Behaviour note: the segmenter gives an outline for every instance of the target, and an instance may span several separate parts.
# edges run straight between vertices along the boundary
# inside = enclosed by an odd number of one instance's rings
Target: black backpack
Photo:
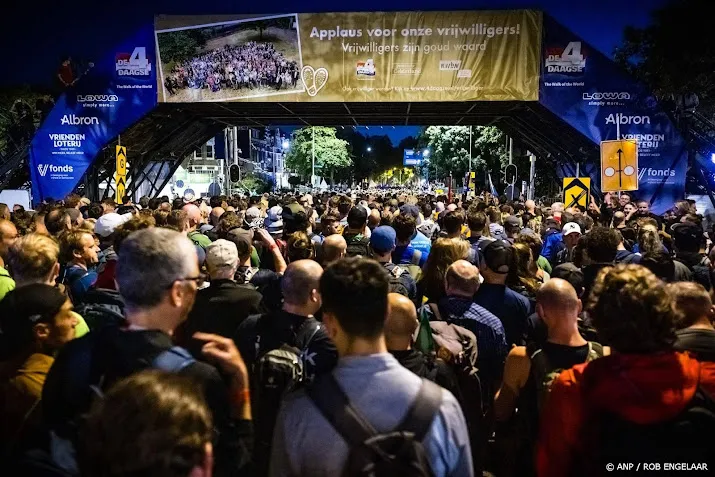
[[[350,449],[347,461],[342,473],[343,477],[390,477],[395,476],[428,477],[434,475],[429,462],[423,441],[442,402],[442,388],[426,379],[422,379],[422,385],[415,400],[403,421],[392,431],[380,433],[367,421],[351,403],[331,373],[323,376],[307,389],[309,396],[324,416],[347,443]]]
[[[370,242],[368,238],[361,234],[358,234],[353,237],[347,241],[346,256],[349,257],[361,256],[366,258],[370,257],[369,248],[369,244]]]
[[[114,290],[97,288],[91,288],[84,296],[82,302],[76,305],[74,310],[84,318],[90,330],[97,330],[107,326],[120,327],[126,324],[124,313],[125,303],[119,292]]]
[[[595,463],[640,462],[677,462],[698,463],[710,461],[715,454],[715,399],[699,385],[694,396],[684,410],[674,418],[667,421],[643,425],[627,421],[612,413],[600,413],[597,418],[601,436]]]
[[[270,334],[269,324],[270,314],[259,317],[256,325],[257,331],[255,346],[256,353],[252,371],[252,404],[255,435],[255,461],[258,469],[267,472],[274,429],[279,409],[285,395],[305,384],[308,379],[304,367],[304,354],[320,328],[320,323],[313,320],[307,320],[301,324],[295,332],[293,341],[270,349],[262,348],[261,336]]]
[[[400,278],[403,273],[410,273],[406,270],[404,270],[399,266],[394,266],[391,270],[387,269],[389,276],[389,293],[397,293],[409,298],[411,298],[409,295],[409,291]]]

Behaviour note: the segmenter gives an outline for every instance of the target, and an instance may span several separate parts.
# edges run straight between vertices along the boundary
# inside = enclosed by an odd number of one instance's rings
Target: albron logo
[[[99,125],[99,120],[97,117],[83,116],[79,116],[72,114],[68,115],[64,115],[61,120],[61,125]]]
[[[41,177],[46,177],[47,172],[56,173],[73,173],[73,166],[67,165],[60,166],[48,164],[39,164],[37,167],[39,173]]]
[[[638,174],[639,181],[647,177],[662,178],[675,177],[676,173],[675,169],[664,169],[644,168],[640,168]]]
[[[630,125],[651,124],[650,117],[646,115],[640,116],[635,116],[620,114],[609,114],[606,118],[605,124],[617,124],[617,123]]]

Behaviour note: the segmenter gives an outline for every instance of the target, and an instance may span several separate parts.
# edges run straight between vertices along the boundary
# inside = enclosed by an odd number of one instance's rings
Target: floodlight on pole
[[[289,140],[285,139],[282,143],[282,148],[284,149],[288,149],[290,145],[290,144]]]
[[[430,153],[429,149],[425,149],[422,154],[424,158],[429,157]]]
[[[367,152],[371,152],[372,150],[372,149],[369,145],[367,148]]]

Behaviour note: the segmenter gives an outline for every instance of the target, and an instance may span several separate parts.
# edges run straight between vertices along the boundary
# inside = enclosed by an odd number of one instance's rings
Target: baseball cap
[[[361,225],[367,223],[368,213],[363,207],[359,206],[355,206],[350,209],[348,214],[347,219],[348,224],[357,224]]]
[[[186,189],[183,195],[183,199],[184,203],[190,203],[192,202],[196,199],[194,191],[191,189]]]
[[[237,228],[228,232],[227,239],[235,245],[238,257],[246,257],[250,255],[252,250],[253,230],[248,230]]]
[[[681,248],[693,249],[700,246],[703,239],[703,229],[699,226],[692,223],[685,222],[683,223],[676,223],[671,227],[672,235],[676,247]]]
[[[244,222],[248,227],[253,229],[261,226],[263,222],[261,218],[261,210],[257,207],[251,207],[246,210],[244,217]]]
[[[438,201],[435,206],[435,211],[439,213],[445,210],[445,207],[444,202]]]
[[[395,247],[396,241],[396,232],[391,226],[379,226],[374,229],[370,238],[370,244],[374,251],[382,254],[390,251]]]
[[[504,221],[504,225],[505,229],[521,229],[522,226],[521,221],[518,217],[514,216],[508,216]]]
[[[206,248],[206,266],[212,269],[225,268],[230,268],[237,265],[239,258],[236,244],[230,241],[222,239],[218,239],[207,247]]]
[[[579,296],[581,295],[584,290],[584,274],[577,266],[570,262],[560,264],[553,268],[551,275],[551,278],[560,278],[570,283],[574,288]]]
[[[581,228],[578,224],[573,222],[569,222],[564,225],[562,229],[562,235],[565,236],[574,233],[582,234]]]
[[[2,319],[0,323],[4,334],[11,340],[26,340],[27,333],[36,324],[40,322],[51,322],[68,299],[59,289],[46,284],[29,284],[15,289],[7,294],[0,304],[0,315]]]
[[[268,214],[265,220],[265,226],[268,231],[273,235],[277,235],[282,234],[283,230],[283,222],[282,218],[283,206],[277,205],[269,209]]]
[[[132,213],[122,215],[112,212],[98,217],[94,230],[96,234],[103,238],[107,237],[113,233],[117,227],[124,224],[132,218]]]
[[[295,215],[299,212],[305,213],[305,208],[301,204],[295,203],[291,203],[283,206],[281,216],[284,222],[287,221],[291,221],[295,219]]]
[[[501,274],[505,274],[509,272],[512,261],[513,253],[511,247],[505,242],[501,240],[495,240],[487,245],[483,250],[486,265],[493,272]]]
[[[415,205],[410,205],[406,204],[399,208],[400,214],[405,215],[409,215],[413,216],[416,220],[416,224],[419,225],[421,224],[420,212],[419,208]]]

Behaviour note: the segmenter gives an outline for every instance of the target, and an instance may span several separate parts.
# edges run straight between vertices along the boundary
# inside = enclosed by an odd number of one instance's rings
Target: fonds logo
[[[676,173],[675,169],[664,169],[644,168],[640,168],[638,174],[639,182],[645,178],[664,178],[675,177]]]
[[[41,177],[46,177],[47,172],[56,173],[73,173],[73,166],[69,165],[58,166],[49,164],[39,164],[37,167],[39,173]]]
[[[68,115],[64,115],[61,120],[61,125],[99,125],[99,118],[91,116],[79,116],[72,114]]]

